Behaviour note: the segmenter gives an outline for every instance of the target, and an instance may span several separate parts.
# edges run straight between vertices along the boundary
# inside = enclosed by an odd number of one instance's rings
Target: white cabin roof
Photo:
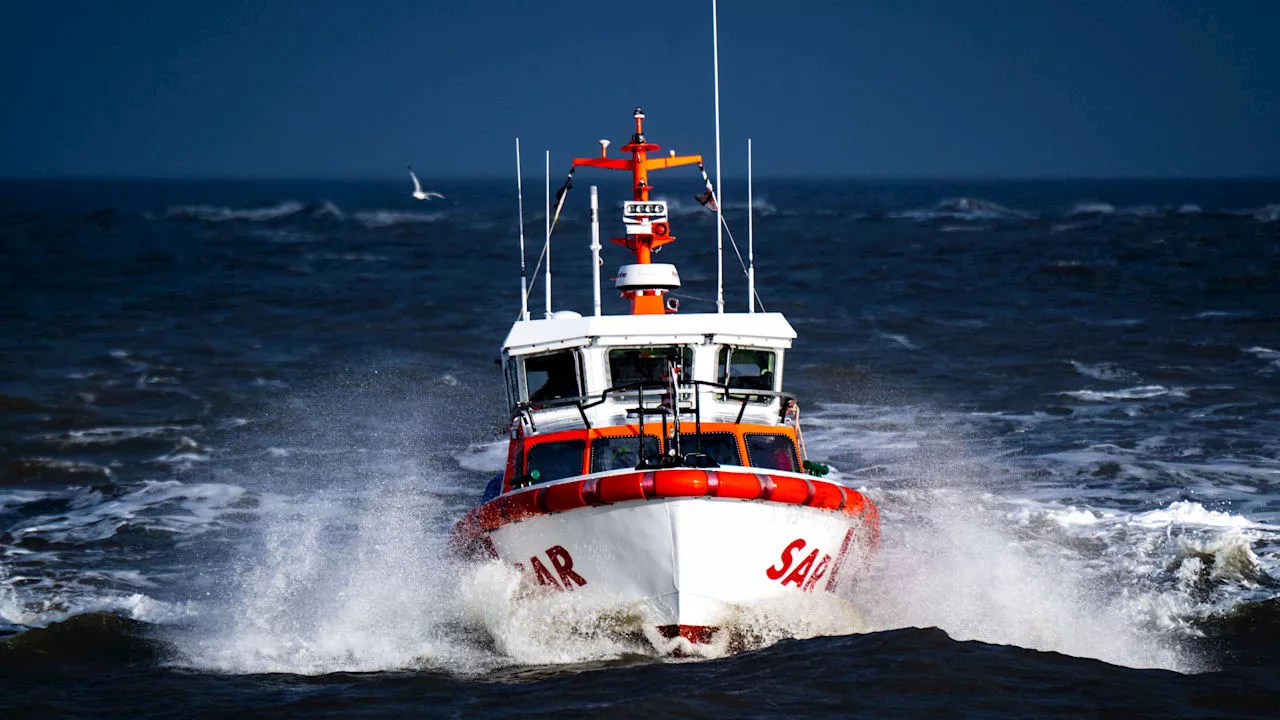
[[[726,344],[789,348],[797,333],[781,313],[694,313],[690,314],[579,316],[575,313],[558,313],[551,318],[516,321],[503,344],[503,352],[509,355],[520,355],[593,344],[616,345],[700,343],[708,336],[713,336],[712,341]]]

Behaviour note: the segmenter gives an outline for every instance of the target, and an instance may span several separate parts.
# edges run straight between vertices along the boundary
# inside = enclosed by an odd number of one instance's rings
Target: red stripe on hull
[[[874,505],[859,492],[828,481],[790,475],[677,468],[634,472],[540,486],[498,497],[470,511],[455,527],[455,540],[468,539],[459,546],[467,546],[476,538],[509,523],[514,523],[536,515],[559,513],[583,507],[599,506],[631,501],[697,497],[714,497],[806,506],[862,518],[863,525],[870,525],[870,540],[875,545],[879,536],[879,514]]]
[[[681,637],[693,644],[705,644],[710,642],[719,628],[712,626],[690,625],[672,625],[657,626],[658,633],[668,640]]]

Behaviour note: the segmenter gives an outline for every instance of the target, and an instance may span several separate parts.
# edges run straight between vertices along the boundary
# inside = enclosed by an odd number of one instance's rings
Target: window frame
[[[739,442],[739,434],[728,430],[717,430],[700,433],[705,441],[708,436],[715,437],[727,437],[732,441],[730,445],[732,446],[736,462],[732,463],[718,463],[722,465],[728,464],[739,467],[750,467],[743,463],[743,449]],[[697,432],[682,432],[682,449],[691,452],[698,446]]]
[[[743,432],[742,437],[742,443],[747,455],[746,459],[749,467],[765,470],[772,470],[790,472],[801,472],[802,465],[795,439],[785,433],[779,432]],[[757,465],[753,459],[750,438],[759,436],[781,438],[786,442],[791,460],[791,469],[777,468],[770,466]]]
[[[624,440],[634,447],[637,443],[637,435],[603,435],[592,438],[588,446],[587,469],[589,474],[618,471],[624,468],[602,469],[596,470],[596,444],[602,441],[609,441]],[[655,440],[659,456],[665,451],[665,440],[655,433],[645,432],[645,438]],[[625,469],[635,469],[634,465]]]
[[[764,390],[772,392],[778,392],[780,375],[781,353],[776,348],[767,348],[745,345],[734,345],[725,343],[719,346],[716,353],[715,372],[714,376],[716,383],[734,390],[748,391],[753,390]],[[733,355],[735,351],[749,351],[755,353],[767,353],[770,358],[769,368],[765,371],[771,374],[769,386],[765,388],[755,388],[735,386],[731,383],[735,377],[749,377],[740,375],[736,376],[732,374],[731,369],[733,365]]]
[[[615,387],[620,384],[614,377],[612,354],[617,351],[638,350],[649,350],[657,348],[676,348],[680,350],[682,366],[682,381],[686,382],[694,378],[693,369],[695,361],[694,345],[687,343],[673,343],[664,345],[620,345],[607,347],[605,354],[606,387]]]
[[[528,475],[534,468],[530,468],[530,459],[541,446],[575,444],[580,446],[579,461],[576,472],[565,477],[549,478],[540,477],[529,485],[538,485],[583,475],[583,464],[588,447],[586,439],[581,437],[576,438],[565,438],[530,444],[524,450],[523,462],[524,466],[522,476]]]
[[[543,406],[550,406],[567,404],[578,398],[584,397],[585,393],[586,383],[583,354],[579,348],[563,348],[555,350],[518,356],[519,367],[517,372],[518,392],[518,402],[527,403],[533,403],[528,378],[527,361],[531,359],[549,357],[561,354],[568,353],[572,356],[577,390],[575,395],[535,401]]]

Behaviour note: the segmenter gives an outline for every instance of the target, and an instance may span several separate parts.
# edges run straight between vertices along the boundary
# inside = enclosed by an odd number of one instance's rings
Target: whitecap
[[[306,207],[298,201],[287,201],[272,206],[252,208],[236,208],[206,205],[179,206],[167,209],[166,217],[194,219],[210,222],[222,222],[240,220],[252,222],[259,222],[280,219],[298,213]]]
[[[1074,527],[1095,525],[1101,522],[1100,516],[1092,511],[1072,506],[1064,510],[1051,511],[1046,514],[1046,518],[1064,527]]]
[[[1280,221],[1280,204],[1269,204],[1253,212],[1253,218],[1260,222],[1275,222]]]
[[[381,228],[407,224],[433,223],[445,217],[443,212],[424,212],[381,210],[372,211],[361,211],[354,213],[355,220],[369,228]]]
[[[1114,364],[1108,363],[1086,364],[1070,359],[1070,364],[1081,374],[1098,380],[1115,381],[1131,381],[1137,379],[1137,375],[1132,372],[1125,370]]]
[[[9,531],[15,541],[33,536],[52,541],[79,543],[100,541],[112,537],[126,524],[137,523],[149,530],[179,534],[199,534],[215,527],[219,516],[233,509],[247,492],[238,486],[211,483],[187,484],[175,481],[145,481],[130,493],[108,499],[96,488],[70,495],[70,512],[28,518]]]
[[[975,197],[957,197],[943,199],[931,208],[901,211],[888,214],[890,218],[921,220],[948,219],[975,220],[1016,219],[1032,217],[1029,213],[1012,209],[989,200]]]
[[[1197,313],[1188,319],[1204,319],[1227,318],[1243,318],[1252,317],[1254,313],[1251,311],[1210,310]]]
[[[506,464],[508,443],[504,440],[489,443],[475,444],[470,445],[465,451],[454,455],[454,459],[465,469],[486,473],[502,472]]]
[[[330,201],[325,201],[314,211],[313,216],[318,218],[329,217],[340,221],[345,218],[345,214],[337,205]]]
[[[908,349],[915,350],[919,349],[919,346],[911,342],[909,338],[905,335],[892,333],[886,333],[882,332],[879,333],[880,337],[887,339],[895,344]]]
[[[1100,402],[1116,400],[1131,400],[1148,399],[1165,396],[1186,397],[1186,389],[1168,388],[1157,385],[1142,386],[1115,390],[1093,390],[1067,391],[1056,393],[1058,395],[1071,397],[1081,400],[1093,402]]]
[[[1177,501],[1162,509],[1131,515],[1130,519],[1133,524],[1149,527],[1171,525],[1192,525],[1225,528],[1266,528],[1267,526],[1254,523],[1245,517],[1226,512],[1207,510],[1202,504],[1189,501]]]
[[[64,433],[54,433],[43,435],[44,440],[61,447],[110,446],[134,439],[160,437],[198,428],[194,425],[153,425],[151,426],[108,426],[68,431]]]
[[[1280,368],[1280,350],[1277,350],[1259,346],[1255,346],[1242,350],[1245,352],[1253,355],[1262,360],[1268,361],[1266,368],[1271,369]]]
[[[1073,206],[1067,213],[1068,216],[1101,215],[1114,215],[1116,211],[1115,207],[1109,203],[1101,202],[1081,202]]]

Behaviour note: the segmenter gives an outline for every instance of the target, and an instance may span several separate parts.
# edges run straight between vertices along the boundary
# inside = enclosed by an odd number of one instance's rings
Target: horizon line
[[[1088,182],[1280,182],[1280,175],[1164,175],[1016,174],[1004,175],[926,174],[833,174],[827,173],[799,174],[782,173],[761,177],[757,174],[754,181],[852,181],[898,183],[907,182],[1059,182],[1067,181]],[[46,175],[0,175],[0,182],[288,182],[403,182],[390,176],[338,175],[293,176],[287,175],[153,175],[50,174]],[[513,174],[443,174],[430,177],[431,182],[450,182],[509,181]],[[736,182],[747,180],[747,175],[728,174],[722,177]],[[600,182],[626,182],[621,178],[601,178]],[[524,177],[535,178],[543,175],[526,173]]]

